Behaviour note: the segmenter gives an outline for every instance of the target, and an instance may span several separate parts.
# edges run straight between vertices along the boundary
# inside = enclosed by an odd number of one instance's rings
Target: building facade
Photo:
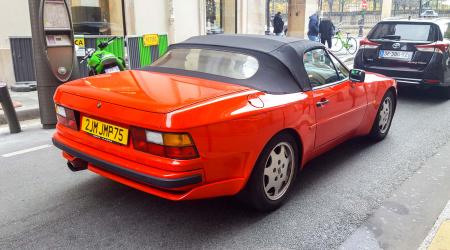
[[[168,34],[170,43],[180,42],[194,35],[233,34],[264,34],[266,30],[266,0],[67,0],[71,5],[73,26],[76,34],[95,35],[122,35]],[[3,3],[0,9],[0,66],[0,79],[10,84],[15,82],[9,42],[9,38],[13,36],[31,36],[28,0],[16,0]],[[304,37],[307,27],[308,17],[318,9],[318,0],[289,0],[287,17],[289,36]]]

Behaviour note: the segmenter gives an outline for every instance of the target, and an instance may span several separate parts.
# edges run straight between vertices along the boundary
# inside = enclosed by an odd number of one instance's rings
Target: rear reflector
[[[441,82],[438,80],[425,79],[424,82],[428,84],[438,84]]]
[[[360,47],[364,49],[365,48],[371,49],[375,49],[379,47],[381,44],[376,43],[371,41],[366,38],[360,41]]]

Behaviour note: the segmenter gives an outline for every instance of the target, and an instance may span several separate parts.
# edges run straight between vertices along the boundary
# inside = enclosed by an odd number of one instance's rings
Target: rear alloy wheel
[[[290,135],[282,133],[275,136],[266,146],[260,156],[254,168],[246,187],[242,193],[243,201],[255,208],[261,211],[272,211],[279,207],[285,200],[295,178],[298,166],[298,151],[296,141]]]
[[[390,90],[389,92],[387,92],[382,101],[378,110],[377,116],[371,130],[370,137],[376,141],[380,141],[384,139],[387,135],[390,129],[395,109],[395,99],[393,94]]]
[[[351,54],[352,54],[352,55],[356,53],[358,49],[358,43],[356,39],[354,38],[349,38],[348,41],[347,51]]]

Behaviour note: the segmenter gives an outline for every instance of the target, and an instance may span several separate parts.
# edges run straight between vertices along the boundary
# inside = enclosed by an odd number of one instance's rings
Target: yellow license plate
[[[123,145],[127,145],[128,141],[128,129],[100,121],[87,117],[82,117],[81,130],[94,136],[107,141],[111,142],[115,142]]]

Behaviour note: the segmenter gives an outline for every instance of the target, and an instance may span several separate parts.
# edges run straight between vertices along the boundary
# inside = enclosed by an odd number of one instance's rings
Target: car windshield
[[[237,79],[247,79],[255,75],[258,70],[259,66],[258,60],[254,57],[249,55],[233,52],[208,49],[190,48],[176,48],[168,51],[164,56],[153,63],[152,66],[185,70],[211,74],[221,76]]]
[[[379,23],[373,30],[369,38],[369,39],[373,40],[380,39],[380,40],[385,39],[390,39],[394,37],[400,38],[397,40],[417,41],[435,41],[435,36],[433,30],[430,24],[426,24],[400,23]]]

